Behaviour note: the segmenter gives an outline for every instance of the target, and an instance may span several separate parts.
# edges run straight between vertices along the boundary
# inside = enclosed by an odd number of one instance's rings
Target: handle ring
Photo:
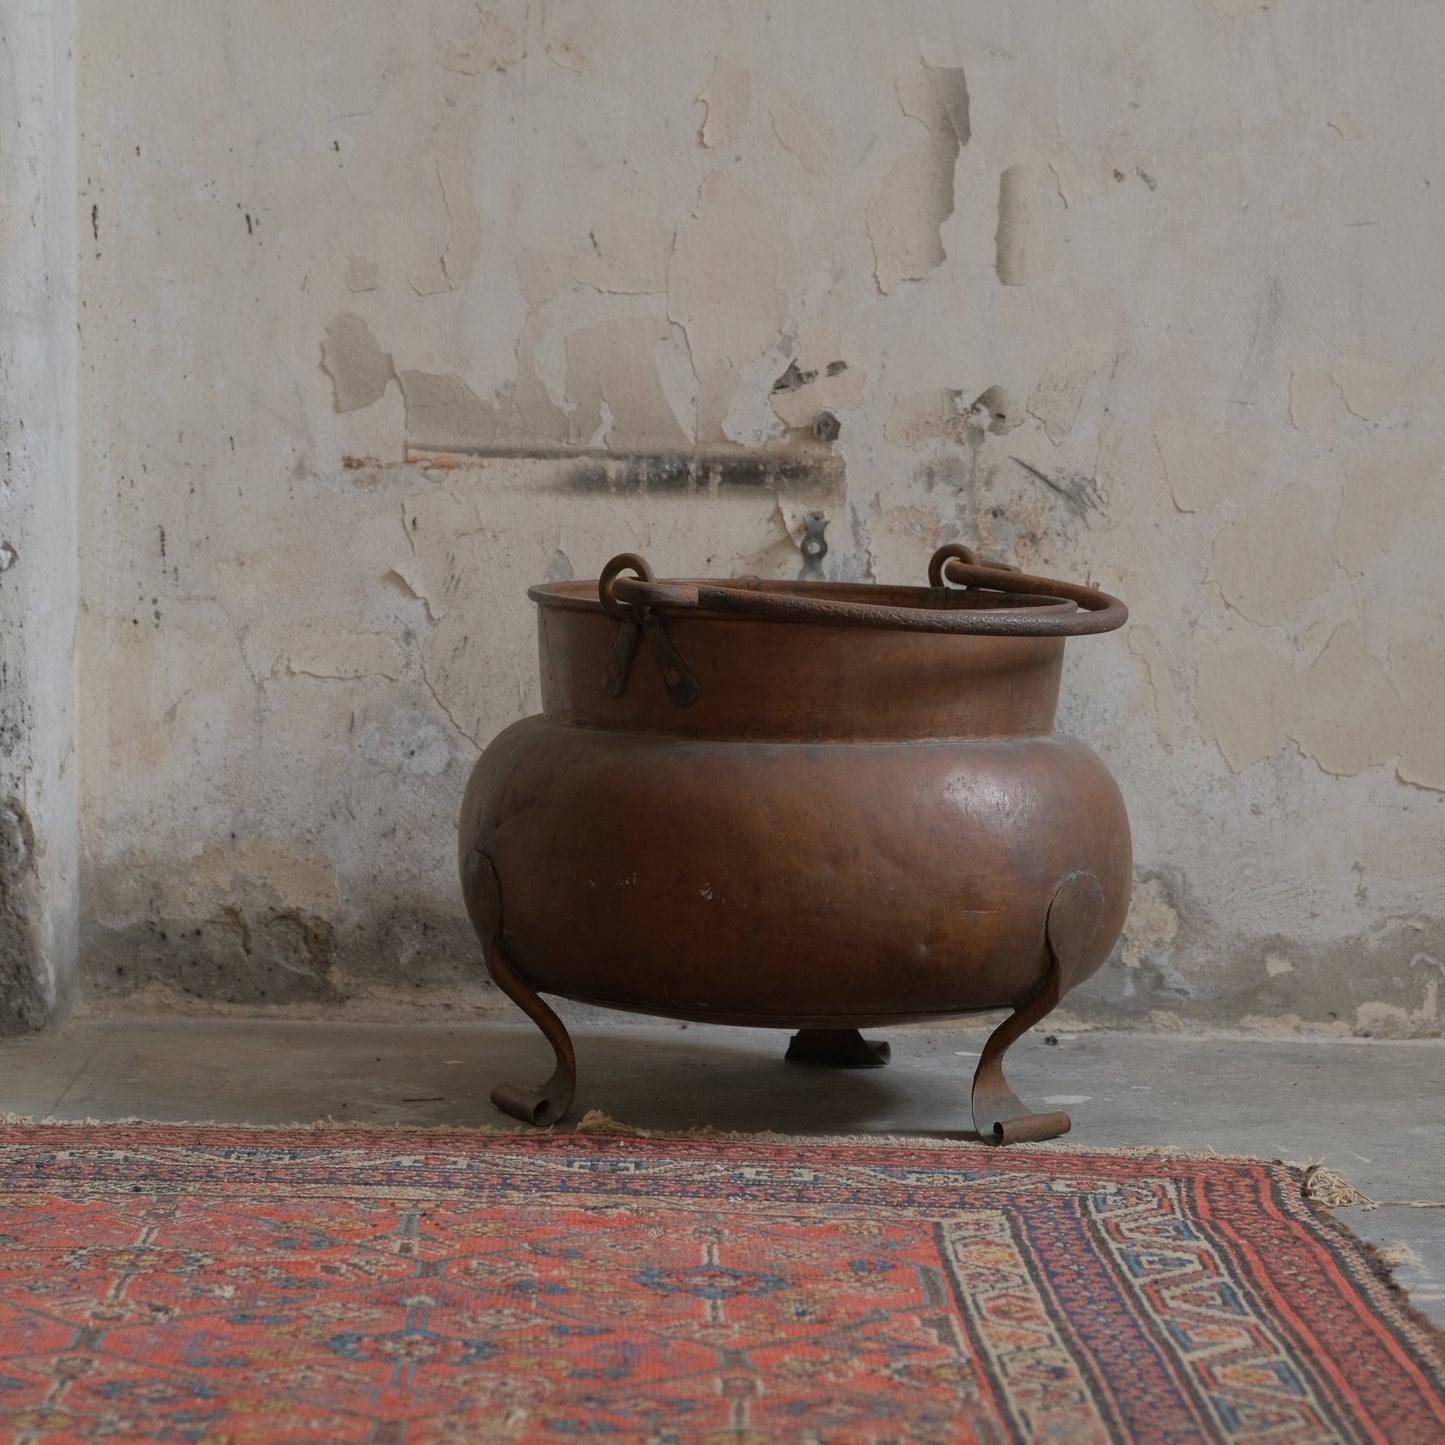
[[[625,572],[633,572],[642,582],[650,584],[655,581],[655,575],[650,565],[641,555],[634,553],[624,553],[613,557],[603,569],[598,582],[599,599],[605,613],[616,621],[635,621],[633,605],[619,602],[615,595],[615,583],[618,576]]]

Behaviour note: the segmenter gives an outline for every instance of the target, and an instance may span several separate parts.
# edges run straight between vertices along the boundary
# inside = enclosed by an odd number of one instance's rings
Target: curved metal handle
[[[608,615],[625,620],[652,612],[701,610],[779,621],[936,633],[1013,636],[1074,636],[1108,632],[1121,626],[1129,614],[1123,602],[1095,588],[1025,574],[1007,564],[977,561],[968,549],[954,543],[939,549],[929,564],[929,578],[935,591],[949,582],[982,592],[1031,595],[1075,603],[1080,611],[1063,613],[1032,608],[968,609],[953,607],[917,608],[840,601],[802,591],[767,591],[754,580],[657,583],[648,564],[636,554],[622,554],[608,562],[599,581],[599,597]],[[620,576],[624,571],[636,572],[636,579]]]

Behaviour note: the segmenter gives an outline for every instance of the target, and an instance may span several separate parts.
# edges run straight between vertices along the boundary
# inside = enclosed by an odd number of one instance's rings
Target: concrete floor
[[[1160,1147],[1325,1163],[1377,1201],[1445,1201],[1445,1042],[1083,1033],[1048,1035],[1040,1030],[1021,1039],[1009,1055],[1011,1083],[1032,1106],[1068,1109],[1079,1148]],[[489,1089],[499,1078],[532,1085],[550,1071],[550,1051],[528,1024],[342,1023],[274,1019],[74,1016],[57,1033],[0,1041],[0,1110],[35,1118],[283,1123],[325,1119],[418,1125],[515,1125],[489,1104]],[[884,1070],[838,1071],[785,1064],[785,1033],[631,1021],[622,1017],[574,1027],[581,1076],[572,1120],[594,1107],[629,1125],[659,1130],[700,1127],[824,1134],[895,1134],[958,1140],[968,1129],[968,1081],[985,1033],[976,1029],[891,1029],[894,1062]],[[1408,1246],[1412,1256],[1395,1273],[1418,1308],[1445,1327],[1445,1209],[1386,1204],[1377,1209],[1344,1208],[1339,1216],[1359,1235],[1377,1244]]]

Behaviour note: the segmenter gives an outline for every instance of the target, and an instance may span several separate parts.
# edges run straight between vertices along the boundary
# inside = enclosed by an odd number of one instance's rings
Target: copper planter
[[[615,558],[599,581],[536,586],[543,712],[500,733],[476,764],[463,803],[459,849],[464,895],[493,979],[542,1029],[557,1055],[554,1076],[536,1092],[499,1084],[493,1102],[523,1119],[549,1124],[569,1107],[576,1079],[571,1039],[541,992],[656,1016],[798,1030],[788,1056],[808,1062],[871,1064],[887,1055],[856,1032],[863,1027],[1013,1009],[987,1042],[972,1085],[974,1126],[990,1142],[1045,1138],[1069,1129],[1066,1114],[1032,1114],[1009,1089],[1000,1066],[1005,1049],[1102,964],[1124,925],[1131,874],[1130,836],[1121,794],[1102,762],[1083,744],[1052,732],[1066,636],[1119,627],[1124,604],[1092,589],[1024,575],[951,546],[934,556],[928,588],[746,581],[656,581],[640,557]]]

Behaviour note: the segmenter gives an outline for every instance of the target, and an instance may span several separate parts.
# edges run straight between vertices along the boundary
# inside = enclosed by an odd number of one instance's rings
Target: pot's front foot
[[[536,1090],[526,1090],[506,1082],[500,1082],[491,1090],[490,1099],[493,1104],[507,1114],[534,1125],[547,1126],[557,1122],[569,1108],[575,1093],[575,1065],[559,1058],[557,1066],[548,1081]]]
[[[891,1058],[891,1046],[885,1041],[864,1039],[857,1029],[805,1029],[793,1034],[784,1058],[789,1062],[845,1068],[873,1068],[885,1066]]]
[[[1061,881],[1050,902],[1044,933],[1051,964],[1043,987],[994,1030],[984,1047],[972,1084],[972,1112],[976,1131],[984,1142],[997,1145],[1046,1140],[1069,1132],[1072,1122],[1066,1112],[1034,1113],[1016,1095],[1003,1075],[1003,1055],[1014,1041],[1053,1010],[1072,983],[1078,965],[1096,933],[1103,910],[1103,895],[1097,880],[1089,873],[1073,873]]]
[[[527,1090],[506,1082],[498,1083],[490,1093],[492,1103],[510,1115],[536,1125],[543,1126],[555,1123],[566,1113],[574,1097],[576,1082],[575,1052],[569,1035],[560,1018],[512,969],[499,947],[495,946],[487,951],[487,966],[492,978],[507,996],[519,1005],[539,1028],[553,1048],[555,1065],[552,1075],[539,1089]]]
[[[563,1021],[514,970],[502,950],[502,901],[500,884],[491,860],[475,848],[465,856],[462,867],[463,890],[469,914],[481,942],[486,966],[495,984],[533,1020],[554,1051],[554,1072],[540,1088],[528,1090],[506,1082],[497,1083],[490,1094],[492,1104],[505,1112],[528,1123],[544,1127],[558,1121],[570,1107],[576,1087],[576,1064],[574,1047]]]

